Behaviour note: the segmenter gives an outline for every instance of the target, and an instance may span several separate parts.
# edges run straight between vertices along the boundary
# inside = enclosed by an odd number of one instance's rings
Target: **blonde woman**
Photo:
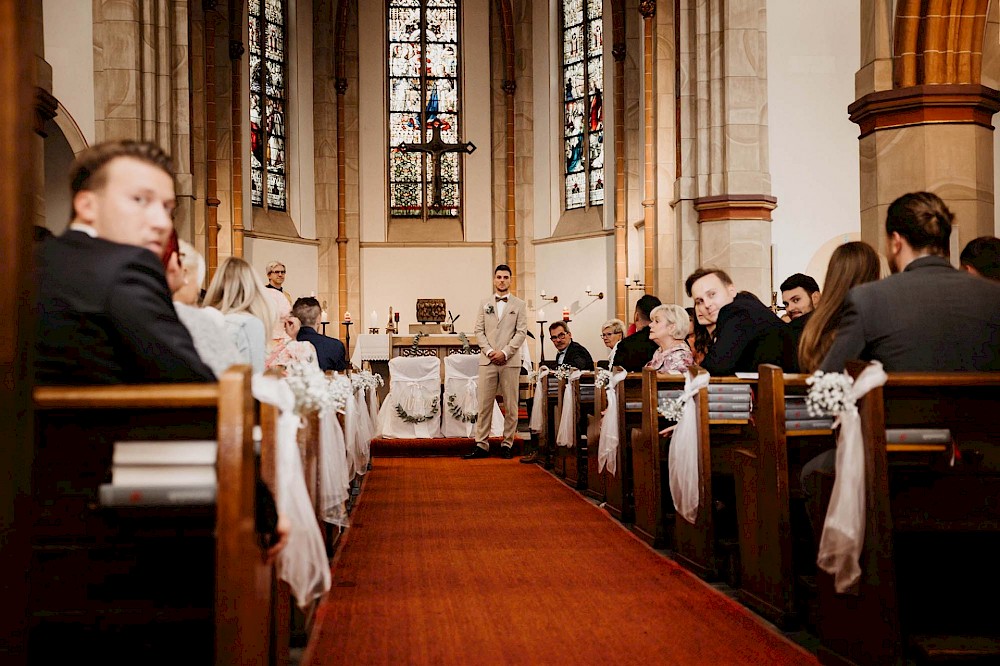
[[[218,268],[206,293],[204,301],[205,306],[217,308],[224,316],[227,330],[240,353],[242,361],[251,365],[255,373],[265,370],[265,358],[268,340],[275,318],[271,307],[250,264],[238,257],[226,257]]]
[[[650,339],[658,345],[653,357],[646,367],[651,367],[662,373],[683,374],[689,366],[694,365],[694,358],[686,340],[690,325],[690,319],[686,310],[681,306],[674,304],[666,304],[655,307],[650,314]]]
[[[619,319],[609,319],[602,325],[601,330],[602,341],[610,351],[608,359],[609,368],[614,366],[614,357],[617,350],[618,344],[624,337],[625,327],[624,322]]]

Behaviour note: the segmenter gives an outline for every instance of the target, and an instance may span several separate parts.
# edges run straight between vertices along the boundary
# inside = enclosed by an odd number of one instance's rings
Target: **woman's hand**
[[[292,315],[287,315],[283,321],[284,332],[293,340],[297,339],[297,334],[301,327],[301,323],[299,319]]]

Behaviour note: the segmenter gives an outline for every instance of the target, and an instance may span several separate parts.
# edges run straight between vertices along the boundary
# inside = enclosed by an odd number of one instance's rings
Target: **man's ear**
[[[88,190],[81,190],[75,194],[72,201],[74,217],[74,220],[90,224],[96,219],[98,203],[95,192]]]
[[[810,296],[813,308],[817,307],[820,301],[821,297],[821,292],[817,291],[818,292],[813,292]]]
[[[738,293],[736,288],[734,284],[729,284],[726,288],[730,296],[734,298],[737,294]]]
[[[887,245],[892,248],[893,254],[898,254],[902,247],[903,239],[898,232],[895,231],[888,235],[887,241]]]

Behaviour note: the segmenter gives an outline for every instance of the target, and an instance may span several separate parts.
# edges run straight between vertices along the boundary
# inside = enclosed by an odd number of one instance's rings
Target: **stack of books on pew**
[[[708,389],[709,421],[748,421],[752,410],[752,390],[749,384],[709,384]]]
[[[191,440],[186,441],[121,441],[114,444],[112,463],[112,483],[99,486],[99,500],[101,505],[107,507],[138,506],[211,505],[216,501],[216,474],[217,442],[210,440]]]
[[[806,403],[806,396],[785,396],[785,420],[786,432],[810,430],[831,430],[834,417],[815,417],[810,415]]]

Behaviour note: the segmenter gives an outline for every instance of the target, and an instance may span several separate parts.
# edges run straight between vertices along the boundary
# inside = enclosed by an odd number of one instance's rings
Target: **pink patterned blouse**
[[[646,366],[657,370],[658,372],[668,374],[683,374],[689,366],[694,365],[694,359],[691,351],[686,343],[681,343],[665,351],[661,347],[656,350],[652,359]]]

